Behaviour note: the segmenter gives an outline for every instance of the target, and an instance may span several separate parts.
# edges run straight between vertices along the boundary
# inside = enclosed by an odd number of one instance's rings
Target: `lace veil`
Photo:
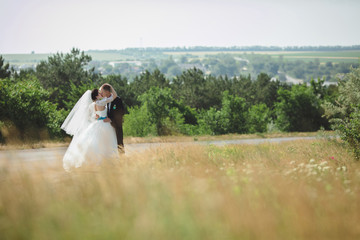
[[[91,98],[91,91],[87,90],[77,102],[63,123],[61,127],[66,133],[70,135],[75,136],[81,132],[83,130],[87,128],[94,119],[92,119],[95,112],[92,99]]]

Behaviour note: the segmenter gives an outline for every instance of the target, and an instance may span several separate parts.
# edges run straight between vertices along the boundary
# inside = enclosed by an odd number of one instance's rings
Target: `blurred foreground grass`
[[[340,143],[334,140],[309,140],[272,144],[228,146],[224,147],[208,146],[175,146],[150,150],[129,156],[123,156],[120,162],[110,162],[97,169],[80,169],[69,174],[64,172],[61,167],[61,159],[54,165],[45,165],[42,161],[21,163],[13,159],[1,162],[0,185],[0,239],[201,239],[360,239],[360,171],[359,162],[354,161]]]

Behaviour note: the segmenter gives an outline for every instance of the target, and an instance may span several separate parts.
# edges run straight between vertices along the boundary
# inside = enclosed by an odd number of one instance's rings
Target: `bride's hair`
[[[94,102],[96,100],[98,95],[99,95],[99,93],[98,89],[93,89],[91,93],[91,97]]]

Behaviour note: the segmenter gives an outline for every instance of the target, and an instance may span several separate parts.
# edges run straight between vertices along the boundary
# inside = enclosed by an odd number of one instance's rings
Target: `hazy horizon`
[[[0,0],[0,21],[4,23],[2,27],[0,39],[0,53],[40,53],[69,52],[71,48],[76,47],[82,50],[97,50],[120,49],[136,47],[170,47],[215,46],[225,47],[236,46],[332,46],[339,45],[343,46],[360,45],[360,32],[357,25],[360,20],[360,1],[352,0],[331,0],[295,1],[275,0],[271,1],[259,0],[222,0],[193,1],[187,0],[156,0],[152,1],[136,0],[130,2],[110,0],[99,1],[91,0],[63,1],[27,0]]]

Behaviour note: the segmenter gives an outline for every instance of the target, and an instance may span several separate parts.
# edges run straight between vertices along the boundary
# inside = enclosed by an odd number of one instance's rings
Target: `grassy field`
[[[43,60],[47,60],[48,57],[52,55],[53,54],[1,54],[5,60],[7,62],[8,62],[13,65],[32,64],[38,63],[39,62]]]
[[[221,53],[232,54],[236,55],[243,54],[263,54],[270,55],[276,57],[283,56],[284,59],[292,61],[294,60],[313,61],[318,58],[320,62],[332,62],[336,63],[341,62],[348,62],[359,63],[360,55],[360,51],[326,51],[328,52],[320,51],[319,52],[313,51],[306,52],[290,51],[279,52],[277,51],[263,51],[255,52],[233,51],[228,51],[224,52],[218,51],[210,51],[208,52],[164,52],[164,54],[171,55],[175,57],[182,55],[189,54],[202,58],[203,58],[207,55],[215,55]],[[31,64],[37,63],[42,60],[46,60],[51,54],[3,54],[4,59],[14,65]],[[87,54],[91,55],[93,60],[100,61],[118,61],[130,59],[130,60],[134,60],[134,57],[122,55],[118,53],[100,52],[87,52]]]
[[[227,54],[253,54],[251,53],[258,54],[269,55],[275,57],[283,56],[284,59],[291,60],[313,61],[318,58],[320,62],[332,62],[336,63],[341,62],[348,62],[359,63],[360,59],[360,51],[326,51],[328,52],[321,51],[315,52],[317,51],[306,51],[302,52],[294,51],[286,51],[282,52],[274,51],[258,51],[254,52],[234,51],[223,52],[219,51],[213,51],[209,52],[165,52],[165,54],[177,56],[182,55],[189,54],[203,58],[207,55],[214,55],[222,53]]]
[[[0,187],[0,239],[194,239],[360,239],[360,169],[359,162],[355,162],[340,142],[333,140],[310,140],[271,144],[229,146],[225,147],[203,146],[170,147],[150,150],[129,156],[123,156],[119,162],[109,162],[100,168],[80,169],[71,173],[65,173],[61,167],[61,158],[54,165],[47,165],[43,162],[32,162],[20,163],[13,159],[1,162]]]
[[[14,65],[31,64],[37,63],[41,61],[42,60],[47,60],[47,58],[55,53],[51,54],[4,54],[2,55],[6,62],[9,62]],[[98,61],[112,61],[121,60],[125,60],[129,57],[116,53],[98,52],[91,52],[89,53],[87,52],[85,53],[91,56],[93,60]]]

